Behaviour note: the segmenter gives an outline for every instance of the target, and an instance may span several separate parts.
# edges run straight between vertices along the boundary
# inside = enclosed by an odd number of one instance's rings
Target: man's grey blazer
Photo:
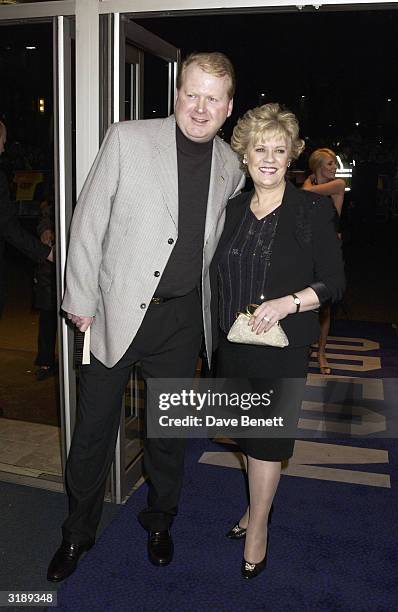
[[[163,119],[124,122],[113,124],[108,131],[83,188],[73,216],[66,272],[66,289],[62,305],[63,311],[82,316],[95,316],[91,329],[91,350],[95,357],[108,367],[112,367],[124,354],[138,331],[178,237],[178,186],[175,117]],[[212,350],[209,266],[223,228],[227,200],[239,192],[244,182],[237,157],[225,142],[216,137],[214,141],[203,251],[202,286],[203,321],[207,354],[210,361]]]

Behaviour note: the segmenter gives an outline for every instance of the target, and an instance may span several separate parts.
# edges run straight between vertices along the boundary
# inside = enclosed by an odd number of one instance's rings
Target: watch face
[[[295,299],[294,297],[294,301],[296,305],[300,305],[300,299],[296,297]]]

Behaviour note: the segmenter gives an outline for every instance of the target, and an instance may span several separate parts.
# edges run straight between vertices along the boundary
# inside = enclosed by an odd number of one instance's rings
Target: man
[[[10,201],[7,179],[4,173],[0,169],[0,314],[3,307],[5,291],[4,288],[4,275],[1,271],[3,267],[2,255],[3,253],[3,240],[7,241],[23,253],[35,261],[40,262],[46,259],[53,262],[53,252],[52,248],[44,244],[35,236],[23,228],[20,223],[16,214],[15,208]],[[7,134],[6,126],[0,120],[0,156],[4,153]]]
[[[63,525],[63,542],[49,565],[48,580],[60,581],[72,573],[81,554],[92,546],[102,509],[106,478],[112,461],[119,424],[122,399],[132,365],[139,360],[144,378],[160,377],[183,378],[193,376],[201,344],[203,325],[208,356],[211,354],[210,293],[208,269],[223,227],[225,206],[229,197],[239,191],[244,179],[234,153],[216,134],[232,110],[235,79],[231,62],[222,53],[202,53],[189,56],[182,65],[177,84],[175,115],[165,119],[125,122],[111,126],[83,189],[73,220],[66,278],[66,292],[62,307],[82,332],[91,325],[91,364],[82,366],[80,377],[80,408],[66,469],[66,481],[69,498],[69,515]],[[172,560],[173,550],[170,527],[177,510],[183,474],[184,441],[179,439],[146,439],[143,462],[149,479],[148,507],[139,514],[140,523],[148,532],[148,556],[153,565],[166,565]]]

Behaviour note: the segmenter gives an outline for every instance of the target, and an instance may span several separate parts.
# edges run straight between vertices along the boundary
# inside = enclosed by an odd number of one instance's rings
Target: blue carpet
[[[389,452],[389,464],[379,467],[391,476],[391,488],[375,487],[284,476],[281,481],[275,501],[269,533],[268,565],[266,572],[254,581],[244,582],[239,575],[244,542],[228,541],[223,535],[240,516],[246,505],[244,481],[239,470],[197,463],[202,453],[211,450],[220,451],[224,448],[204,440],[191,441],[187,454],[184,486],[179,515],[173,530],[176,549],[174,562],[166,568],[155,568],[146,561],[146,536],[136,520],[136,514],[145,505],[146,487],[142,487],[127,503],[80,564],[77,571],[58,589],[59,610],[65,612],[148,612],[152,611],[203,612],[335,612],[398,612],[398,588],[396,573],[398,565],[397,484],[398,445],[396,440],[365,439],[349,441],[350,446],[384,449]],[[398,341],[391,328],[379,329],[375,323],[355,334],[351,321],[346,336],[368,337],[372,333],[383,339],[381,355],[387,350],[387,368],[397,369]],[[376,472],[379,466],[372,464],[372,470]],[[365,471],[369,466],[358,466]]]

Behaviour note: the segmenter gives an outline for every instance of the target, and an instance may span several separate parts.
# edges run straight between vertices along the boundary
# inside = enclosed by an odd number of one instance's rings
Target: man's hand
[[[53,247],[54,239],[54,234],[52,230],[50,229],[45,229],[40,235],[40,239],[42,243],[47,245],[51,247],[52,245]]]
[[[91,325],[94,319],[94,317],[82,316],[76,315],[69,313],[67,313],[67,317],[81,332],[85,332]]]

